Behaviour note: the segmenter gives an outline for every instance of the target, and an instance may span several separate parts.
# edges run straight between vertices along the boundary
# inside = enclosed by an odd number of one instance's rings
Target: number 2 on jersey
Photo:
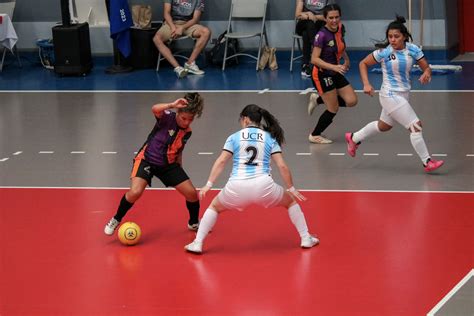
[[[247,153],[251,152],[251,155],[248,161],[244,163],[247,165],[253,166],[257,166],[259,164],[252,161],[254,161],[256,157],[258,152],[257,148],[253,146],[250,146],[245,149]]]

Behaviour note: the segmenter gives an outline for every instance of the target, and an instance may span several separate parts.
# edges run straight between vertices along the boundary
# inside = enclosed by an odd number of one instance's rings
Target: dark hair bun
[[[406,23],[406,19],[402,16],[398,16],[397,14],[396,19],[395,21],[400,23],[402,24]]]

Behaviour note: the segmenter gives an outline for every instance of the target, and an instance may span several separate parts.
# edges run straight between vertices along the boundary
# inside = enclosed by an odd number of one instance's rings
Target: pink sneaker
[[[430,172],[435,170],[441,167],[444,163],[444,161],[442,160],[438,160],[430,159],[424,167],[424,169],[426,172]]]
[[[356,151],[358,147],[358,143],[357,145],[352,139],[352,133],[349,132],[345,134],[345,138],[347,145],[347,150],[349,154],[351,157],[355,157],[356,155]]]

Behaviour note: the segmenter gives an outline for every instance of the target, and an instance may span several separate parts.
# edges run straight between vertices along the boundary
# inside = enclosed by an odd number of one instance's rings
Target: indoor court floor
[[[411,93],[411,103],[423,123],[423,134],[433,158],[445,160],[445,165],[433,174],[426,174],[410,143],[408,132],[399,126],[362,144],[354,159],[347,155],[343,133],[357,130],[380,115],[378,97],[371,98],[358,91],[359,103],[355,108],[342,108],[325,134],[335,142],[329,145],[310,144],[307,138],[323,109],[318,107],[310,117],[306,109],[310,83],[294,76],[264,72],[245,80],[209,74],[209,85],[201,78],[179,82],[166,74],[147,77],[163,80],[164,88],[156,90],[148,84],[128,89],[114,76],[115,88],[108,88],[107,76],[94,74],[85,78],[66,78],[62,87],[59,78],[49,81],[57,90],[37,88],[25,73],[9,78],[14,65],[9,65],[0,76],[0,229],[3,236],[0,248],[0,315],[394,315],[474,315],[474,116],[472,79],[472,66],[463,74],[433,78],[433,90],[417,89]],[[175,191],[166,188],[156,179],[124,219],[141,225],[142,237],[138,245],[130,247],[122,246],[115,236],[105,236],[103,227],[114,213],[121,197],[127,189],[133,156],[144,142],[154,123],[151,107],[154,103],[172,101],[190,90],[200,91],[205,99],[204,114],[192,124],[193,134],[185,149],[183,165],[196,187],[202,186],[228,135],[239,129],[238,116],[244,105],[255,103],[267,109],[277,117],[285,130],[284,156],[293,174],[295,185],[309,200],[301,203],[310,231],[320,238],[321,244],[311,249],[300,249],[298,236],[283,209],[251,207],[242,212],[225,212],[206,241],[203,255],[186,254],[183,247],[195,237],[186,227],[187,213],[183,198]],[[201,214],[226,181],[230,170],[229,165],[215,184],[216,190],[201,203]],[[350,75],[355,88],[360,89],[356,71]],[[50,79],[51,74],[32,74],[34,78]],[[273,177],[281,184],[281,179],[276,169]],[[381,76],[372,75],[375,87]],[[450,86],[454,81],[463,82],[463,86]]]

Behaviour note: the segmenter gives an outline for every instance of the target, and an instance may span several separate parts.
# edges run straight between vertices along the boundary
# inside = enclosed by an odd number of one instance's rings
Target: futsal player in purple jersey
[[[147,185],[151,185],[153,176],[159,178],[166,187],[174,187],[185,198],[190,217],[188,223],[188,229],[197,231],[199,224],[199,214],[200,202],[195,188],[182,166],[182,152],[192,133],[190,126],[196,116],[200,117],[203,110],[203,98],[197,93],[187,93],[184,97],[169,103],[161,103],[153,106],[152,111],[156,119],[154,127],[143,145],[135,157],[130,178],[131,182],[130,190],[124,194],[120,202],[116,213],[105,226],[104,233],[111,236],[127,212],[141,196]],[[169,111],[173,108],[177,111]]]
[[[364,93],[373,96],[374,90],[368,79],[368,67],[381,63],[383,76],[383,82],[379,94],[379,100],[382,107],[382,112],[378,121],[371,122],[355,133],[345,133],[348,153],[351,157],[355,157],[357,148],[361,142],[381,132],[389,131],[395,123],[399,123],[409,131],[411,144],[421,160],[426,172],[434,171],[443,165],[445,161],[432,159],[429,153],[422,134],[422,124],[409,102],[409,94],[411,87],[410,71],[414,63],[418,64],[423,72],[419,79],[420,83],[425,84],[431,82],[431,70],[422,50],[417,46],[409,42],[411,35],[404,24],[406,20],[398,15],[396,19],[390,23],[386,31],[386,42],[376,45],[379,49],[366,56],[359,64],[361,78],[364,86]]]
[[[316,126],[308,138],[311,143],[322,144],[328,144],[333,142],[329,139],[321,135],[332,122],[340,107],[351,107],[357,105],[357,97],[353,88],[344,76],[349,69],[350,65],[350,61],[346,51],[346,47],[344,39],[344,27],[340,21],[341,17],[341,8],[336,4],[329,4],[323,10],[323,14],[326,20],[326,24],[317,34],[315,38],[312,52],[311,61],[316,67],[313,67],[312,76],[313,83],[320,97],[312,94],[308,108],[308,113],[311,114],[316,105],[324,103],[327,109],[321,115]],[[341,59],[345,60],[343,64],[340,63]]]

